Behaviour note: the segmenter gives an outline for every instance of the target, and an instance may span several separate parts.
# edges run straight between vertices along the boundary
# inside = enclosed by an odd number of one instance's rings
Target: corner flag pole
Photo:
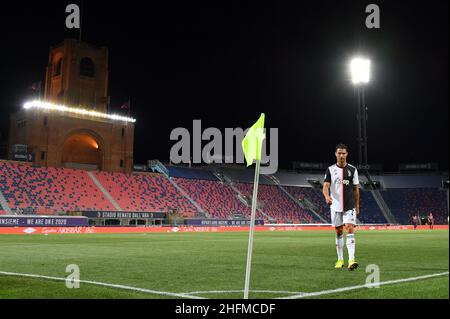
[[[254,160],[256,160],[255,176],[254,181],[250,227],[247,259],[245,283],[244,294],[244,299],[248,299],[249,291],[251,267],[251,263],[253,242],[254,232],[255,218],[257,206],[257,195],[259,180],[260,163],[262,154],[262,145],[264,138],[265,140],[264,127],[265,113],[261,113],[260,117],[257,122],[250,127],[246,135],[242,141],[242,146],[247,166],[247,167],[252,165]]]
[[[250,225],[249,239],[248,248],[247,260],[246,271],[245,284],[244,295],[244,299],[248,299],[249,291],[250,277],[251,267],[252,251],[254,232],[255,217],[256,213],[257,200],[257,196],[259,180],[260,160],[256,160],[256,165],[254,183],[252,202],[251,218]]]

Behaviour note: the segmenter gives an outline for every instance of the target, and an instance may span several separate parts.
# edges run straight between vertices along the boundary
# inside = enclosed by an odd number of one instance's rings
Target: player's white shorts
[[[338,227],[341,226],[345,224],[351,224],[356,225],[356,210],[354,209],[349,210],[345,212],[338,212],[331,209],[331,222],[334,227]]]

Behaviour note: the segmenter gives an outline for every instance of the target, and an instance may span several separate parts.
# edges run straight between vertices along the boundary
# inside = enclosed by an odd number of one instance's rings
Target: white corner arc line
[[[308,293],[291,296],[276,298],[274,299],[296,299],[323,295],[336,293],[353,290],[365,288],[370,288],[374,287],[378,285],[385,285],[394,284],[419,280],[431,278],[441,276],[449,275],[449,271],[445,272],[421,276],[388,281],[372,284],[367,284],[355,286],[345,287],[336,289],[319,291],[318,292]]]
[[[109,287],[128,290],[146,293],[150,294],[154,294],[168,296],[184,298],[197,299],[207,299],[202,297],[194,296],[183,293],[175,293],[159,291],[142,288],[133,287],[124,285],[113,284],[100,282],[84,280],[74,280],[70,282],[76,282],[90,284],[100,286]],[[6,272],[0,271],[0,275],[24,277],[43,279],[47,279],[61,281],[66,281],[66,278],[48,276],[32,274],[15,273],[11,272]]]

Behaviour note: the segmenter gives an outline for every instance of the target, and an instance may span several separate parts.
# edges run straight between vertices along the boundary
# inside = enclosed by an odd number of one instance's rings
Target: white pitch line
[[[154,294],[168,296],[185,298],[196,299],[207,299],[201,297],[193,296],[183,293],[175,293],[159,291],[151,290],[143,288],[140,288],[122,285],[113,284],[93,281],[83,280],[78,280],[74,279],[69,282],[75,282],[84,283],[101,286],[116,288],[128,290],[141,292],[150,294]],[[67,278],[56,277],[40,275],[32,274],[15,273],[11,272],[6,272],[0,271],[0,275],[14,276],[36,278],[47,279],[61,281],[66,281]]]
[[[297,295],[278,298],[275,299],[296,299],[310,297],[336,293],[353,290],[364,288],[368,288],[375,287],[378,285],[385,285],[394,284],[413,281],[441,276],[448,275],[450,272],[442,272],[444,273],[439,273],[421,276],[387,281],[378,283],[369,284],[354,286],[340,288],[331,290],[327,290],[310,293],[301,294]]]
[[[192,295],[201,294],[214,294],[235,293],[242,293],[245,291],[243,290],[212,290],[210,291],[201,291],[185,292],[184,294]],[[281,291],[265,290],[264,290],[249,290],[249,292],[256,293],[264,293],[283,294],[306,294],[303,292]]]
[[[282,293],[295,294],[297,295],[277,298],[274,299],[296,299],[316,296],[366,288],[374,287],[378,285],[386,285],[413,281],[447,275],[450,273],[448,272],[442,272],[444,273],[439,273],[415,277],[387,281],[378,283],[361,285],[321,291],[310,293],[282,291],[260,290],[251,290],[251,292],[258,293]],[[204,291],[198,291],[183,293],[175,293],[151,290],[147,289],[128,286],[83,280],[71,280],[71,282],[76,282],[108,287],[142,292],[150,294],[155,294],[176,297],[195,299],[208,299],[202,297],[194,296],[194,294],[213,293],[240,293],[244,290],[226,290]],[[66,281],[67,278],[56,277],[32,274],[17,273],[0,271],[0,275],[16,276],[23,277],[38,278],[62,281]]]

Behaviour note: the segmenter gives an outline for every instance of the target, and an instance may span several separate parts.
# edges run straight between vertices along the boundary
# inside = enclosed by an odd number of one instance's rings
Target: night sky
[[[169,2],[165,5],[148,1],[90,1],[84,0],[82,7],[82,40],[109,48],[110,60],[109,92],[112,102],[111,111],[120,112],[119,106],[131,97],[131,115],[137,119],[135,133],[135,164],[157,158],[168,163],[170,147],[176,142],[169,140],[170,130],[182,126],[192,132],[192,120],[201,119],[203,128],[248,127],[257,120],[261,111],[266,113],[266,127],[278,127],[280,168],[290,169],[292,161],[334,163],[334,145],[341,141],[350,146],[349,163],[357,163],[357,147],[356,94],[349,77],[348,62],[353,55],[360,53],[372,59],[372,79],[366,91],[366,102],[368,109],[368,163],[381,163],[386,171],[397,171],[398,163],[437,162],[442,169],[448,169],[449,149],[449,104],[448,1],[293,1],[286,4],[253,2],[245,4],[213,1],[203,4]],[[33,82],[44,80],[49,48],[69,37],[78,38],[78,31],[65,29],[65,5],[82,1],[38,1],[31,3],[18,1],[12,5],[2,4],[0,19],[2,42],[0,101],[0,130],[3,140],[7,136],[9,115],[19,109],[31,92],[27,89]],[[371,3],[379,4],[381,12],[381,29],[367,29],[365,7]]]

